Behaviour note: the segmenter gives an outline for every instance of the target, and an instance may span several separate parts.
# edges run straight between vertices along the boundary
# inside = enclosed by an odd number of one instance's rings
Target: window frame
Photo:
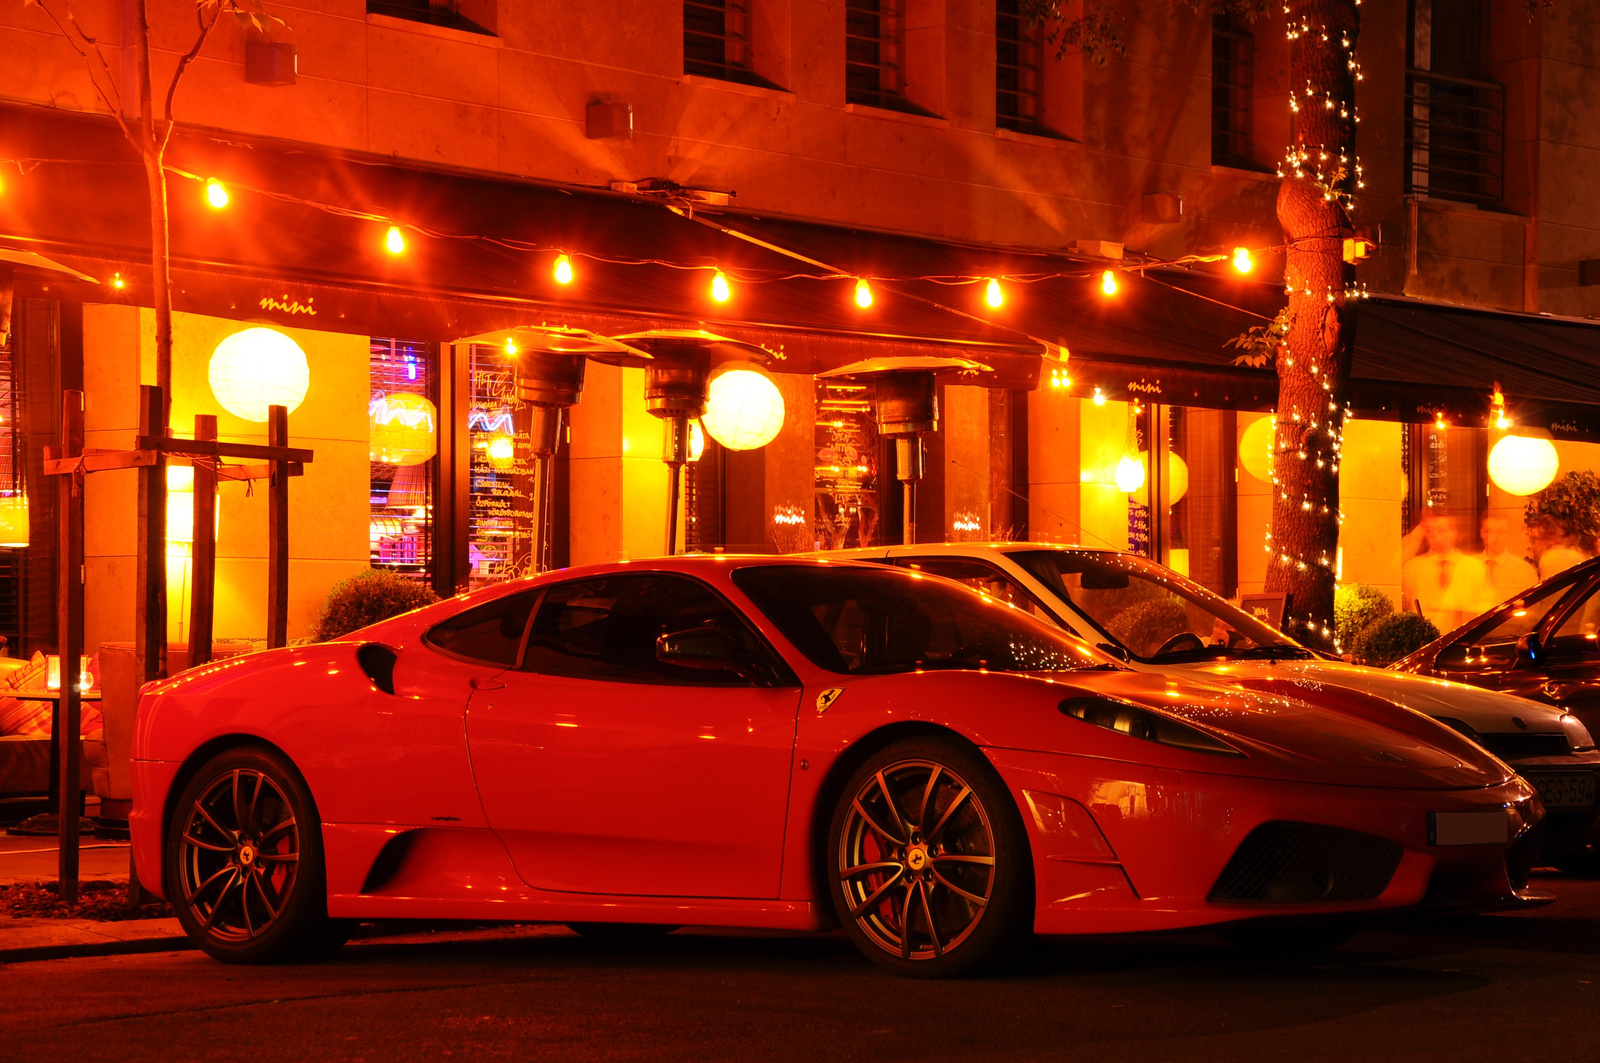
[[[987,570],[1013,587],[1043,615],[1038,619],[1044,619],[1070,634],[1075,634],[1071,626],[1060,614],[1027,588],[1014,576],[987,559],[955,554],[897,554],[885,559],[897,567],[910,568],[929,563],[954,562],[976,565]],[[927,574],[941,578],[964,582],[959,578],[931,571]]]
[[[995,123],[997,128],[1033,135],[1057,136],[1045,123],[1045,94],[1044,87],[1045,67],[1042,41],[1036,29],[1028,26],[1021,10],[1020,0],[1010,0],[1016,10],[1003,12],[1000,2],[996,4],[995,53],[996,94],[995,105]],[[1001,88],[1002,70],[1015,71],[1018,87],[1014,90]],[[1017,62],[1013,64],[1002,61],[1002,45],[1016,49]],[[1001,100],[1009,97],[1017,106],[1015,114],[1002,112]],[[1016,36],[1001,36],[1001,26],[1005,21],[1016,25]],[[1024,101],[1031,102],[1031,114],[1025,113]],[[1024,87],[1031,74],[1032,91]]]
[[[422,634],[420,641],[433,651],[451,659],[480,666],[495,667],[502,671],[518,669],[525,655],[529,635],[533,621],[543,601],[547,587],[512,591],[473,605],[431,625]],[[520,637],[513,663],[505,664],[463,654],[440,645],[433,637],[436,630],[465,615],[522,595],[533,595],[534,599]]]

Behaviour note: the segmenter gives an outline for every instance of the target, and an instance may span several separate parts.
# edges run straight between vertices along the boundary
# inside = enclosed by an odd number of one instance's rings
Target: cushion
[[[39,700],[24,700],[13,697],[0,697],[0,736],[38,737],[49,738],[54,702]],[[81,708],[79,735],[85,736],[103,729],[102,713],[98,704],[85,702]]]
[[[46,655],[41,652],[36,652],[25,665],[12,671],[6,679],[4,686],[11,689],[37,689],[46,687],[48,663]]]

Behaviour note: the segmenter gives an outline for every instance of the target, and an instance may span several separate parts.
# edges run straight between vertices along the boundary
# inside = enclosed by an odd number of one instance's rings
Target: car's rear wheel
[[[174,809],[167,836],[165,872],[169,898],[186,933],[206,953],[227,963],[257,963],[322,957],[334,951],[349,937],[350,925],[328,918],[320,823],[310,791],[285,756],[264,746],[230,748],[204,764],[185,787]]]
[[[949,977],[980,972],[1010,954],[1031,928],[1034,886],[1026,835],[1016,807],[998,774],[976,749],[954,737],[926,736],[893,743],[867,760],[846,784],[828,833],[828,879],[831,898],[841,923],[860,949],[877,964],[906,976]]]

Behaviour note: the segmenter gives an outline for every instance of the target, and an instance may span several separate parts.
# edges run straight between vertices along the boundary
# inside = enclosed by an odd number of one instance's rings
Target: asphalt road
[[[1536,911],[1445,922],[1387,922],[1309,964],[1272,964],[1250,959],[1207,935],[1046,943],[1009,975],[962,982],[903,981],[869,967],[843,938],[682,931],[645,946],[619,949],[551,927],[502,928],[463,935],[415,935],[355,941],[328,963],[274,968],[225,967],[193,952],[21,963],[0,968],[0,1060],[27,1061],[340,1060],[359,1061],[545,1059],[961,1060],[965,1059],[1182,1060],[1600,1060],[1600,881],[1546,877],[1534,883],[1559,895],[1558,904]]]

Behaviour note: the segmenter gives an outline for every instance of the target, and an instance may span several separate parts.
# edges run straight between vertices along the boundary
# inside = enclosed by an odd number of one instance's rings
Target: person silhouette
[[[1402,592],[1405,608],[1416,607],[1443,632],[1452,630],[1479,614],[1490,604],[1493,593],[1487,581],[1483,559],[1457,550],[1458,535],[1453,517],[1429,510],[1422,519],[1421,529],[1427,550],[1403,564],[1401,576]]]
[[[1515,555],[1510,550],[1511,535],[1509,522],[1504,517],[1488,516],[1482,522],[1481,535],[1484,546],[1482,558],[1491,600],[1486,604],[1485,609],[1507,600],[1533,586],[1539,579],[1536,569],[1523,558]]]

